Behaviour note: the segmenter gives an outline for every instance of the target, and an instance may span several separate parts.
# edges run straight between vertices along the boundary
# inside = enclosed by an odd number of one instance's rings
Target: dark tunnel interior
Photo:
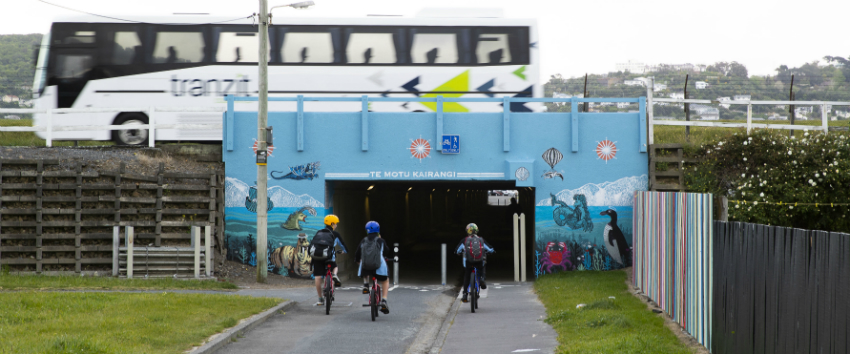
[[[518,190],[517,200],[526,216],[526,267],[529,281],[533,278],[534,203],[533,188],[515,187],[513,182],[472,181],[468,182],[364,181],[329,181],[326,185],[328,195],[332,195],[333,211],[341,220],[338,230],[352,254],[339,256],[341,274],[355,281],[356,269],[353,253],[361,239],[366,236],[365,225],[369,220],[376,220],[381,226],[381,235],[392,248],[394,243],[399,243],[399,284],[439,284],[441,280],[441,244],[445,242],[447,249],[447,285],[459,285],[462,279],[462,258],[454,254],[455,249],[465,235],[465,226],[469,223],[476,223],[480,229],[479,233],[497,252],[487,257],[487,281],[505,282],[513,281],[514,272],[513,249],[513,225],[506,205],[488,205],[488,190]],[[392,282],[392,264],[389,275]]]

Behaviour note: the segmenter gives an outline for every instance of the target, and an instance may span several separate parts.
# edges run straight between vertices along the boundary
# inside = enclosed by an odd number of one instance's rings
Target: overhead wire
[[[76,12],[98,17],[104,18],[131,23],[143,24],[162,25],[186,25],[188,24],[182,23],[156,23],[124,19],[110,16],[93,13],[81,10],[79,10],[56,4],[43,0],[37,0],[40,2],[53,6]],[[231,22],[246,19],[252,18],[256,15],[253,12],[251,15],[222,21],[215,22],[201,23],[192,23],[187,25],[203,25],[218,24]]]

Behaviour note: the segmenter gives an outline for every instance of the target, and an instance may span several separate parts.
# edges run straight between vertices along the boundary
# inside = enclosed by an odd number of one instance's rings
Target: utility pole
[[[584,83],[584,91],[583,96],[584,98],[588,98],[587,83],[588,74],[586,72]],[[588,112],[588,102],[584,102],[583,105],[583,112]]]
[[[256,254],[257,276],[257,283],[265,283],[267,279],[267,205],[267,166],[265,161],[260,162],[260,155],[266,155],[267,147],[266,136],[268,100],[268,89],[267,85],[268,79],[268,62],[267,58],[268,52],[268,35],[269,21],[267,0],[259,0],[260,9],[258,25],[259,37],[259,54],[258,58],[259,70],[258,117],[258,138],[257,151],[258,155],[257,168],[257,237]]]
[[[795,124],[795,105],[791,104],[793,105],[789,105],[789,110],[790,124],[793,125]],[[793,91],[794,75],[792,75],[790,88],[789,95],[789,99],[792,101],[796,100],[795,99],[794,93]],[[793,137],[794,135],[794,131],[790,129],[790,136]]]
[[[684,110],[686,117],[686,121],[690,121],[690,114],[689,103],[685,102],[687,103],[684,103]],[[684,98],[685,100],[689,99],[688,92],[687,93],[689,75],[687,74],[686,73],[686,78],[684,90]],[[691,126],[686,126],[686,141],[689,141],[690,127]]]
[[[271,21],[267,0],[259,0],[260,11],[258,24],[259,38],[259,53],[258,58],[259,73],[258,96],[258,112],[257,163],[257,243],[256,248],[257,282],[266,283],[268,273],[267,254],[267,233],[268,205],[267,187],[268,183],[267,164],[267,138],[271,136],[268,121],[268,32]],[[273,7],[272,9],[279,7],[289,7],[301,9],[314,5],[314,1],[305,1],[297,3]]]

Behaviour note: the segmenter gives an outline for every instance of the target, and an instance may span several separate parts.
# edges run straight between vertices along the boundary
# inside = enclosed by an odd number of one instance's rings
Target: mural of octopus
[[[278,268],[285,268],[290,277],[303,278],[310,278],[312,274],[311,258],[308,253],[309,242],[305,233],[298,234],[298,240],[295,246],[288,245],[275,249],[271,254],[271,262]]]
[[[572,269],[573,266],[570,260],[571,253],[564,242],[548,242],[544,252],[541,254],[540,265],[541,270],[545,270],[546,273],[553,273],[553,268],[560,268],[565,271]]]
[[[554,221],[560,226],[568,226],[571,228],[576,230],[581,229],[586,232],[589,232],[593,230],[593,225],[587,205],[586,197],[582,194],[577,194],[573,196],[575,206],[571,207],[556,198],[556,196],[550,193],[552,204],[554,206],[559,205],[553,212]]]
[[[291,213],[283,224],[281,224],[281,227],[288,230],[302,230],[302,227],[300,223],[307,223],[307,212],[312,216],[316,216],[317,214],[316,210],[312,207],[308,206],[304,206],[295,212]]]

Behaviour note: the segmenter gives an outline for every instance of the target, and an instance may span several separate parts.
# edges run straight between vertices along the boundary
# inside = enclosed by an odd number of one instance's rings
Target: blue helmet
[[[369,221],[365,226],[367,233],[378,233],[380,230],[380,225],[375,221]]]

